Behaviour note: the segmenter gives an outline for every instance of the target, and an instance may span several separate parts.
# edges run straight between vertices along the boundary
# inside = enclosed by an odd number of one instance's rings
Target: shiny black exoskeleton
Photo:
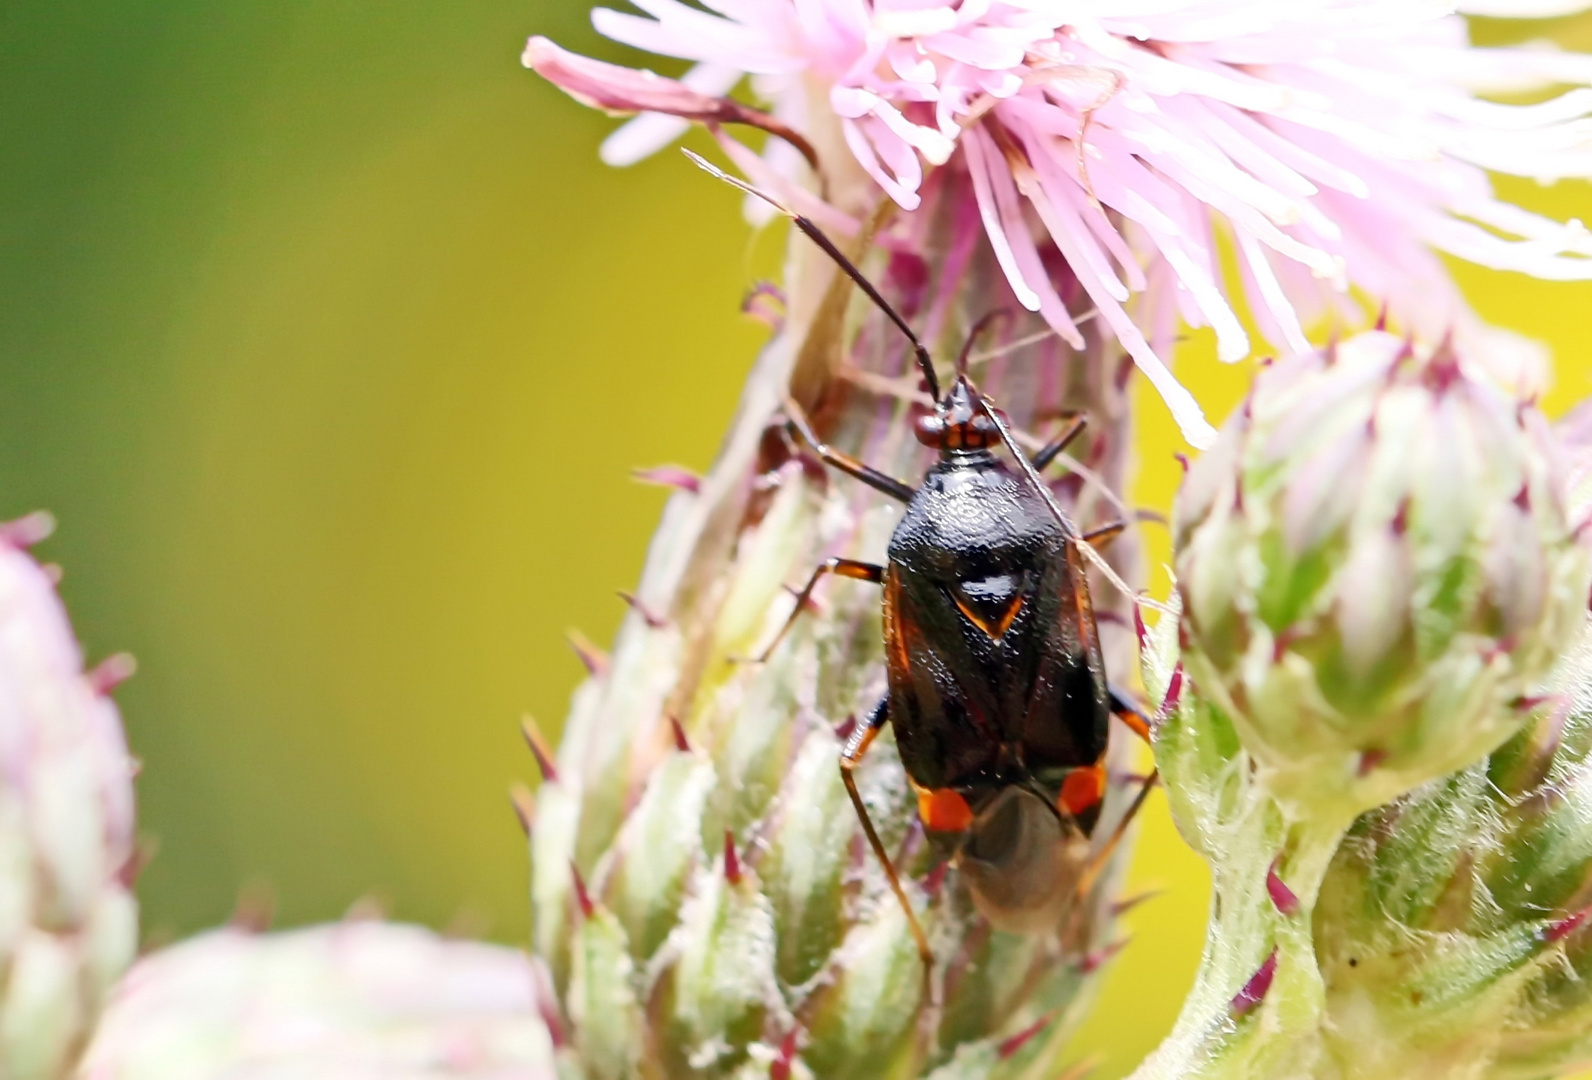
[[[1055,517],[1042,494],[990,452],[999,435],[975,405],[976,391],[960,376],[936,414],[919,421],[918,434],[942,453],[909,502],[889,545],[885,575],[885,635],[889,659],[889,711],[904,766],[916,785],[929,791],[954,790],[976,815],[1007,787],[1019,787],[1057,805],[1074,771],[1101,763],[1106,747],[1111,702],[1076,534]],[[1064,807],[1087,833],[1098,813],[1098,798],[1075,798]]]
[[[1054,930],[1079,893],[1086,890],[1119,831],[1102,846],[1091,843],[1107,788],[1108,721],[1113,712],[1147,735],[1147,721],[1107,682],[1082,547],[1117,535],[1121,522],[1082,535],[1058,507],[1037,475],[1084,427],[1081,420],[1031,460],[1022,455],[1001,415],[968,380],[959,360],[956,383],[914,427],[918,440],[938,450],[940,457],[916,490],[824,445],[792,402],[791,429],[829,464],[906,503],[883,566],[839,557],[820,565],[799,595],[793,620],[822,576],[831,573],[882,584],[888,692],[846,742],[841,759],[844,781],[869,839],[908,915],[927,962],[928,944],[857,790],[852,772],[885,722],[890,722],[926,830],[950,851],[980,911],[1000,928],[1026,932]],[[1023,476],[993,451],[1002,443]],[[925,380],[936,387],[924,356]]]

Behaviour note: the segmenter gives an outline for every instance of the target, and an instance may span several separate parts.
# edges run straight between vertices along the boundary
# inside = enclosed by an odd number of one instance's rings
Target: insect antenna
[[[957,376],[966,375],[973,346],[983,332],[1000,319],[1009,319],[1013,316],[1009,309],[999,308],[986,313],[980,317],[969,330],[957,359],[955,369]]]
[[[1053,329],[1048,327],[1043,330],[1017,339],[985,352],[970,354],[968,358],[969,367],[986,363],[994,359],[1009,355],[1025,347],[1056,337],[1061,336]],[[1091,311],[1073,321],[1077,324],[1081,324],[1086,320],[1096,316],[1097,312]]]
[[[917,364],[927,384],[930,395],[937,401],[942,395],[929,352],[901,315],[854,264],[812,220],[787,207],[767,193],[739,178],[727,173],[689,149],[682,149],[683,153],[699,167],[713,176],[763,201],[788,218],[832,260],[896,326],[911,344]]]
[[[979,406],[995,426],[1007,449],[1021,470],[1041,496],[1053,516],[1061,526],[1068,541],[1074,543],[1088,560],[1096,566],[1110,583],[1135,603],[1151,603],[1129,586],[1106,560],[1097,553],[1090,544],[1083,540],[1076,527],[1056,503],[1053,495],[1015,439],[1009,427],[983,394],[979,392],[976,396]]]

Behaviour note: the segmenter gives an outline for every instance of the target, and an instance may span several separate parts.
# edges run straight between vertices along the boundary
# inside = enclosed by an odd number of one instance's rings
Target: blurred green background
[[[616,56],[587,26],[585,0],[440,2],[351,0],[6,0],[0,21],[0,515],[51,508],[61,529],[41,550],[66,568],[63,589],[91,659],[125,648],[139,657],[141,673],[118,693],[143,771],[141,827],[160,847],[141,884],[147,931],[158,939],[225,920],[244,888],[268,888],[285,924],[328,918],[373,895],[396,916],[517,941],[526,929],[523,844],[503,794],[509,780],[535,774],[516,734],[524,710],[555,727],[581,671],[563,640],[569,626],[605,642],[622,611],[613,591],[633,584],[664,495],[628,480],[630,467],[668,461],[708,465],[762,331],[735,314],[742,288],[777,264],[778,238],[749,239],[736,200],[669,153],[625,173],[600,167],[594,148],[612,122],[578,107],[518,67],[523,38],[540,31],[577,50]],[[1130,919],[1135,942],[1118,962],[1080,1047],[1120,1075],[1170,1024],[1199,954],[1206,880],[1157,805],[1136,858],[1135,885],[1166,890]],[[1461,271],[1484,314],[1551,342],[1560,367],[1553,411],[1592,392],[1592,350],[1583,344],[1592,288]],[[1176,479],[1175,435],[1147,394],[1138,500],[1165,506]],[[1181,359],[1183,373],[1218,418],[1236,400],[1246,372],[1217,366],[1199,337]],[[1510,195],[1563,218],[1592,211],[1588,187],[1509,184]],[[1560,39],[1592,49],[1592,20],[1559,22]]]

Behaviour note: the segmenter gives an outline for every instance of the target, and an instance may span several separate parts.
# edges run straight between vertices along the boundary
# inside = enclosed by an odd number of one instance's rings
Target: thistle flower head
[[[1346,1075],[1374,1078],[1413,1075],[1481,1075],[1524,1078],[1565,1074],[1592,1061],[1592,935],[1586,925],[1592,904],[1592,635],[1587,633],[1563,658],[1531,724],[1486,759],[1362,817],[1347,836],[1326,876],[1316,914],[1316,938],[1327,990],[1327,1047]]]
[[[110,985],[132,959],[137,939],[136,908],[128,878],[133,858],[133,770],[116,708],[107,695],[123,663],[115,662],[97,672],[84,672],[81,653],[51,579],[23,547],[49,530],[42,514],[0,528],[0,1075],[26,1080],[55,1080],[68,1074],[98,1015]]]
[[[1369,333],[1266,369],[1212,451],[1195,464],[1179,496],[1175,539],[1187,662],[1204,691],[1222,703],[1285,798],[1304,801],[1347,797],[1355,813],[1473,760],[1509,736],[1527,716],[1524,705],[1579,627],[1586,603],[1589,555],[1567,515],[1558,449],[1539,413],[1467,372],[1446,347],[1422,355],[1389,333]]]
[[[843,776],[841,751],[887,690],[884,603],[876,581],[811,576],[828,559],[886,561],[901,505],[816,460],[819,441],[911,486],[936,458],[913,434],[919,371],[897,328],[872,306],[847,306],[849,282],[801,270],[815,248],[794,233],[787,318],[757,363],[720,460],[696,483],[675,492],[612,655],[577,693],[556,757],[542,746],[543,781],[529,810],[535,950],[548,964],[570,1053],[592,1080],[653,1075],[998,1078],[1039,1075],[1058,1064],[1089,984],[1110,954],[1117,826],[1139,787],[1095,769],[1079,779],[1105,784],[1099,818],[1088,830],[1029,795],[974,808],[953,791],[913,790],[896,750],[893,718]],[[968,363],[1019,431],[1048,436],[1087,410],[1092,438],[1074,447],[1078,471],[1045,476],[1055,497],[1085,528],[1115,520],[1126,446],[1124,365],[1092,324],[1089,350],[1068,350],[1032,316],[990,322]],[[928,202],[859,256],[866,274],[940,355],[987,312],[1010,307],[1008,287],[966,202],[951,197]],[[1125,672],[1131,638],[1120,597],[1102,589],[1099,628],[1108,671]],[[846,786],[852,778],[886,857],[876,857]],[[951,794],[967,820],[938,814],[935,797]],[[1112,560],[1132,558],[1130,536],[1110,549]],[[920,953],[912,922],[925,931],[929,965]],[[1047,710],[1035,723],[1070,723]],[[787,422],[799,407],[811,428]]]
[[[77,1075],[78,1080],[204,1080],[220,1077],[313,1080],[419,1080],[442,1077],[477,1080],[554,1080],[554,1047],[538,1012],[538,977],[531,960],[518,950],[469,942],[447,941],[417,927],[353,919],[337,924],[263,936],[235,928],[212,931],[141,959],[118,987]]]
[[[1190,476],[1180,497],[1177,539],[1181,574],[1169,614],[1144,638],[1145,685],[1165,698],[1155,748],[1179,830],[1211,865],[1215,895],[1206,956],[1173,1034],[1135,1075],[1140,1080],[1190,1076],[1521,1078],[1561,1075],[1590,1059],[1592,956],[1581,929],[1592,913],[1592,837],[1585,780],[1592,743],[1591,640],[1579,586],[1563,606],[1563,632],[1523,632],[1498,646],[1499,624],[1541,606],[1559,567],[1583,582],[1586,563],[1566,537],[1565,520],[1583,521],[1592,501],[1576,477],[1592,459],[1577,422],[1555,432],[1482,383],[1471,386],[1449,356],[1415,356],[1389,335],[1370,335],[1265,372],[1249,402]],[[1346,753],[1369,730],[1410,740],[1382,754]],[[1425,783],[1354,819],[1347,813],[1424,774]],[[1375,619],[1342,619],[1348,589],[1372,603]],[[1545,495],[1557,512],[1536,520],[1525,510]],[[1433,432],[1450,459],[1434,469]],[[1349,662],[1369,634],[1366,667]],[[1464,650],[1479,648],[1485,664],[1465,663]],[[1552,467],[1561,449],[1573,467]]]
[[[1474,48],[1455,10],[1530,15],[1545,9],[1529,0],[1444,5],[1418,0],[1133,0],[1109,3],[1027,0],[942,4],[920,0],[717,0],[705,11],[674,0],[636,0],[645,17],[598,8],[593,22],[607,36],[650,52],[697,62],[671,96],[620,68],[578,67],[546,39],[532,38],[524,62],[583,99],[614,111],[644,111],[603,146],[609,162],[635,161],[677,137],[689,120],[734,122],[705,105],[749,76],[777,123],[822,147],[839,143],[884,193],[904,209],[916,209],[938,166],[965,174],[994,252],[1017,300],[1075,345],[1082,341],[1048,248],[1052,245],[1107,326],[1164,396],[1191,441],[1203,445],[1212,434],[1194,401],[1163,367],[1178,320],[1214,328],[1224,359],[1243,358],[1251,348],[1219,266],[1218,237],[1230,237],[1248,305],[1269,340],[1294,352],[1307,348],[1304,327],[1333,307],[1352,310],[1351,287],[1386,301],[1393,316],[1429,340],[1458,327],[1461,351],[1490,358],[1506,383],[1526,379],[1519,350],[1504,351],[1467,311],[1434,252],[1555,279],[1592,277],[1592,237],[1577,223],[1561,225],[1495,199],[1484,170],[1548,179],[1592,175],[1592,146],[1587,139],[1592,57],[1543,51]],[[804,156],[787,141],[771,140],[762,158],[720,136],[740,167],[775,191],[789,190]],[[1528,107],[1499,104],[1478,94],[1544,90],[1564,83],[1582,87]]]

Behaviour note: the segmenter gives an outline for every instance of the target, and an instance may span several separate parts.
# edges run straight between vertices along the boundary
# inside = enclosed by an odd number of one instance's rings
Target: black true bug
[[[936,409],[916,420],[915,435],[941,455],[916,489],[822,443],[795,402],[788,402],[789,429],[828,464],[906,505],[882,565],[833,557],[818,567],[798,595],[793,611],[761,658],[772,654],[825,574],[833,574],[882,585],[888,692],[849,737],[840,756],[844,782],[874,853],[883,865],[926,964],[933,963],[927,940],[851,775],[880,729],[889,721],[926,830],[948,846],[981,911],[995,926],[1027,932],[1052,928],[1075,894],[1087,892],[1099,867],[1151,786],[1147,781],[1119,827],[1091,860],[1089,849],[1104,797],[1109,717],[1117,713],[1138,735],[1149,738],[1146,717],[1107,682],[1081,545],[1104,542],[1123,530],[1119,522],[1082,534],[1055,502],[1039,475],[1085,427],[1082,417],[1030,460],[1018,446],[1002,413],[974,387],[966,372],[970,347],[990,317],[974,326],[958,358],[955,382],[942,397],[929,352],[900,315],[814,223],[691,154],[702,168],[775,206],[827,254],[907,338]],[[1003,443],[1023,474],[1019,477],[991,450]]]

